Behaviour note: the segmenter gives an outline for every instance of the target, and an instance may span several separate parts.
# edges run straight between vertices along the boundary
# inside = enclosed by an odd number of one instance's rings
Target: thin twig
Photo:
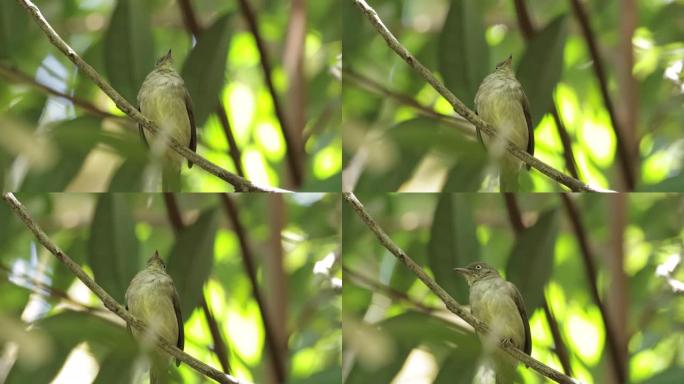
[[[38,8],[29,0],[17,0],[29,13],[44,32],[52,44],[68,57],[79,69],[83,73],[95,83],[104,93],[108,95],[118,108],[144,127],[153,136],[160,130],[153,122],[144,116],[126,100],[113,88],[58,35],[44,17]],[[285,192],[285,190],[268,186],[259,186],[212,163],[172,138],[167,138],[168,145],[175,151],[201,168],[232,185],[238,192]]]
[[[369,6],[364,0],[352,0],[359,7],[390,48],[394,51],[441,95],[451,104],[455,111],[490,137],[496,137],[497,130],[481,119],[451,92],[422,64],[403,46],[385,26],[374,9]],[[507,140],[506,147],[507,151],[520,160],[552,179],[574,191],[584,191],[603,192],[607,191],[586,184],[568,175],[562,173],[545,163],[530,155],[524,150]]]
[[[598,80],[600,90],[604,103],[606,109],[609,115],[617,143],[617,151],[621,166],[623,178],[629,191],[634,190],[635,186],[635,179],[633,161],[626,147],[626,141],[624,140],[620,123],[612,102],[608,88],[608,80],[606,76],[603,61],[600,55],[595,36],[590,26],[587,14],[579,0],[570,0],[571,5],[578,21],[584,38],[587,44],[592,61],[595,74]]]
[[[395,289],[379,282],[359,272],[343,266],[343,272],[344,276],[349,276],[352,280],[356,280],[360,284],[365,285],[373,289],[373,292],[381,293],[389,298],[407,303],[414,307],[421,312],[429,314],[443,310],[443,308],[436,307],[425,304],[411,297],[404,292]]]
[[[626,383],[624,369],[617,344],[615,333],[608,317],[608,312],[599,294],[597,270],[594,261],[594,257],[591,251],[586,233],[582,223],[577,209],[568,194],[560,194],[580,248],[592,297],[599,309],[606,333],[606,339],[614,373],[618,383]]]
[[[545,295],[544,294],[542,305],[545,315],[548,324],[554,341],[555,351],[557,355],[565,373],[571,376],[573,375],[568,353],[560,332],[557,322],[550,307]],[[525,229],[520,209],[514,193],[505,193],[504,197],[510,222],[514,230],[516,237]]]
[[[301,185],[303,179],[302,170],[303,163],[300,158],[303,154],[303,148],[296,148],[292,137],[293,133],[291,130],[281,103],[278,97],[272,78],[272,67],[265,42],[258,28],[258,24],[255,13],[247,0],[239,0],[241,11],[253,36],[260,55],[260,62],[264,76],[264,80],[271,96],[274,109],[277,118],[280,124],[282,134],[286,145],[288,162],[291,175],[295,186]]]
[[[244,267],[251,284],[254,297],[259,307],[263,323],[268,350],[275,369],[276,379],[278,383],[284,383],[286,380],[284,357],[280,354],[274,331],[274,326],[271,322],[263,295],[258,284],[257,277],[256,268],[254,264],[254,257],[248,241],[246,232],[241,223],[237,207],[228,194],[222,193],[220,197],[239,242]]]
[[[60,261],[102,301],[105,307],[124,320],[131,326],[143,332],[147,331],[146,325],[140,320],[134,317],[101,287],[75,262],[56,245],[39,226],[24,207],[12,193],[4,193],[3,198],[31,232],[35,235],[37,240]],[[162,338],[157,337],[156,343],[159,348],[173,357],[185,363],[201,374],[222,383],[240,383],[240,380],[224,373],[208,365],[179,349]]]
[[[559,136],[564,149],[563,154],[567,169],[573,177],[579,179],[575,158],[570,137],[561,119],[554,99],[550,109],[550,111],[554,119]],[[525,40],[528,41],[533,38],[537,31],[535,29],[532,22],[524,0],[514,0],[514,1],[519,27]]]
[[[10,80],[31,85],[31,86],[48,94],[60,97],[70,101],[75,105],[80,107],[84,110],[94,115],[107,118],[121,118],[123,117],[100,109],[93,104],[85,100],[65,93],[43,84],[39,82],[35,79],[13,66],[10,66],[0,63],[0,75],[1,75]]]
[[[396,245],[368,213],[353,193],[349,192],[343,192],[342,197],[351,207],[367,226],[376,236],[381,244],[422,281],[429,289],[433,291],[446,306],[448,310],[460,317],[476,329],[478,333],[486,335],[488,332],[487,326],[468,312],[441,287],[431,278],[427,275],[425,271],[400,248]],[[509,343],[504,342],[499,347],[511,356],[516,359],[545,376],[559,383],[564,383],[573,384],[577,382],[570,377],[561,373],[526,354],[513,346]]]
[[[224,106],[220,99],[217,102],[216,112],[229,145],[228,153],[234,164],[237,174],[243,178],[245,175],[241,161],[240,149],[237,147],[233,132]],[[178,2],[186,29],[190,34],[198,39],[204,28],[199,24],[190,0],[179,0]]]
[[[201,305],[214,343],[213,350],[222,367],[224,372],[229,373],[231,372],[227,354],[228,348],[224,340],[214,316],[209,307],[206,299],[205,292],[201,297]],[[182,231],[185,226],[180,211],[178,204],[173,193],[167,192],[162,194],[169,220],[176,236]]]
[[[344,67],[341,74],[344,81],[365,89],[375,94],[383,97],[387,97],[412,108],[421,115],[438,120],[446,124],[454,127],[465,133],[474,139],[476,135],[475,127],[469,122],[459,116],[448,115],[440,113],[407,95],[396,92],[387,88],[378,82],[347,67]]]

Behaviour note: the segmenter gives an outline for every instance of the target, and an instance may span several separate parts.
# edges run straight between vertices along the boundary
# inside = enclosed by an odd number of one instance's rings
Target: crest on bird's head
[[[165,270],[166,268],[164,261],[161,258],[157,250],[155,250],[155,252],[153,256],[148,259],[147,264],[148,267],[157,267],[162,269]]]
[[[496,70],[505,69],[512,69],[512,54],[510,54],[505,60],[501,62],[496,65]]]
[[[157,60],[156,65],[157,68],[164,65],[169,65],[173,66],[173,61],[172,52],[169,48],[168,52]]]

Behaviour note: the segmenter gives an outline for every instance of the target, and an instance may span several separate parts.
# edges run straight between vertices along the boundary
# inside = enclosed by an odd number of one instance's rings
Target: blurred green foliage
[[[204,294],[228,347],[228,358],[234,375],[250,382],[267,382],[269,353],[260,312],[245,269],[239,239],[218,195],[188,194],[175,196],[185,227],[175,234],[162,195],[158,194],[18,194],[19,198],[51,238],[121,304],[129,282],[155,250],[159,250],[179,292],[185,322],[186,352],[214,367],[222,368],[212,350],[214,343],[200,303]],[[339,235],[339,201],[335,195],[305,194],[276,195],[231,195],[254,258],[258,283],[266,301],[285,301],[285,322],[275,326],[287,333],[287,349],[283,354],[290,383],[322,382],[315,379],[326,378],[325,383],[338,383],[341,361]],[[8,379],[8,383],[49,382],[62,369],[75,376],[72,382],[85,382],[97,376],[99,382],[115,382],[132,370],[136,346],[116,317],[109,313],[109,322],[99,317],[109,312],[68,270],[42,247],[3,202],[0,206],[0,320],[17,326],[27,336],[16,336],[20,352]],[[277,247],[283,251],[282,269],[285,291],[275,291],[269,280],[278,269]],[[194,370],[183,364],[178,369],[185,382],[205,382]],[[0,335],[0,345],[14,340],[11,334]],[[273,208],[281,198],[284,206],[279,214]],[[275,234],[275,223],[281,220],[284,226]],[[98,308],[90,313],[84,305]],[[33,326],[25,332],[27,322]]]
[[[482,79],[511,53],[517,74],[529,97],[536,142],[535,156],[562,172],[569,174],[563,154],[564,149],[549,108],[554,100],[570,139],[580,179],[595,186],[618,189],[617,174],[621,171],[616,152],[616,138],[602,98],[587,47],[569,1],[552,2],[537,0],[523,0],[537,33],[529,42],[525,41],[519,26],[513,1],[475,0],[374,0],[368,2],[398,40],[466,105],[472,108],[474,95]],[[365,192],[368,184],[381,184],[391,178],[382,190],[419,192],[491,190],[486,158],[473,150],[480,145],[472,136],[456,132],[472,149],[464,152],[461,145],[454,145],[450,151],[435,150],[428,137],[418,141],[396,141],[393,132],[421,115],[408,104],[366,89],[368,80],[350,78],[343,80],[344,167],[360,160],[362,173],[356,191]],[[638,1],[639,19],[633,42],[635,62],[633,72],[638,88],[638,111],[637,132],[638,148],[637,191],[684,191],[684,140],[680,131],[684,120],[682,76],[684,58],[683,25],[675,19],[684,13],[684,2],[656,1]],[[343,3],[344,68],[374,81],[385,88],[409,97],[441,113],[452,115],[454,110],[390,48],[351,0]],[[616,87],[619,35],[618,2],[584,1],[585,7],[603,59],[613,104],[619,113],[624,104]],[[562,187],[535,170],[522,174],[523,191],[560,191]],[[441,136],[444,129],[457,130],[442,119],[421,118],[426,121],[421,131],[422,136]],[[461,175],[459,183],[449,182],[454,171]]]
[[[159,56],[172,49],[177,71],[182,73],[193,99],[199,139],[198,153],[231,172],[237,172],[224,129],[215,113],[219,100],[225,108],[246,178],[257,183],[279,186],[291,186],[285,142],[264,78],[258,49],[237,2],[191,1],[192,6],[203,32],[196,40],[186,30],[178,2],[169,0],[149,2],[127,0],[67,1],[39,1],[35,2],[59,35],[134,106],[139,87]],[[141,191],[147,150],[141,142],[136,125],[129,118],[115,119],[90,112],[66,99],[48,95],[28,83],[34,81],[93,104],[98,110],[117,115],[123,115],[113,103],[61,53],[56,50],[24,9],[13,0],[0,3],[0,124],[8,129],[0,138],[0,184],[5,190],[76,191]],[[342,162],[340,128],[340,83],[328,73],[341,54],[339,2],[327,0],[308,3],[303,53],[305,106],[301,106],[306,125],[295,130],[304,147],[303,182],[297,189],[305,191],[339,191]],[[285,67],[286,41],[290,24],[290,5],[285,1],[250,1],[270,59],[275,87],[286,114],[300,107],[287,97],[290,80]],[[229,184],[196,167],[185,171],[183,191],[233,191]],[[92,132],[83,132],[64,143],[53,133],[83,117],[90,119],[88,127]],[[50,157],[36,164],[26,147],[41,139],[52,145]],[[126,145],[114,145],[102,135],[115,135]],[[18,79],[16,71],[24,73],[28,79]]]
[[[574,377],[588,383],[608,383],[609,362],[604,326],[597,306],[592,298],[581,250],[560,196],[555,194],[522,194],[516,196],[524,228],[517,235],[511,224],[504,197],[498,194],[392,194],[380,196],[366,193],[357,195],[370,214],[397,244],[461,304],[468,304],[467,285],[452,269],[478,259],[490,263],[519,287],[524,296],[531,324],[534,357],[562,371],[554,349],[554,343],[542,306],[544,296],[557,320],[562,337],[568,350]],[[480,357],[479,342],[422,282],[382,246],[347,203],[343,207],[343,265],[344,271],[343,314],[345,356],[354,356],[343,370],[349,384],[369,382],[367,377],[382,377],[384,383],[396,379],[471,383],[475,365]],[[684,351],[680,329],[684,318],[684,305],[665,277],[656,274],[657,266],[678,261],[680,266],[671,277],[683,281],[684,235],[684,198],[679,195],[653,194],[630,194],[623,208],[618,208],[615,195],[571,195],[577,207],[598,271],[597,284],[604,302],[611,287],[609,265],[615,254],[616,209],[622,209],[625,215],[623,268],[628,286],[626,312],[629,383],[667,382],[665,378],[681,377]],[[532,370],[518,367],[525,383],[546,382]]]

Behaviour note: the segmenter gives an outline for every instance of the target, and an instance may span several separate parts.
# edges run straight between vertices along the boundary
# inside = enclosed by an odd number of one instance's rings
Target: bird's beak
[[[470,271],[466,268],[453,268],[453,271],[458,272],[464,275],[468,276],[470,273]]]
[[[166,59],[168,59],[172,57],[172,51],[170,48],[165,56]]]

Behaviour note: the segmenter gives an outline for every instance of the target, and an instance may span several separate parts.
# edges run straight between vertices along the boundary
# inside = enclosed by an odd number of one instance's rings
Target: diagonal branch
[[[593,68],[599,84],[599,88],[604,102],[605,107],[608,112],[616,138],[618,157],[620,161],[623,177],[628,190],[634,190],[635,186],[635,180],[633,159],[630,157],[626,141],[623,136],[622,129],[612,102],[608,88],[608,79],[607,79],[603,61],[600,55],[596,40],[590,26],[587,14],[579,0],[570,0],[571,5],[578,21],[584,38],[587,44],[591,58],[593,62]]]
[[[113,88],[58,35],[44,17],[38,8],[29,0],[17,0],[22,7],[26,9],[46,35],[52,44],[62,52],[116,104],[118,108],[144,127],[149,132],[155,136],[159,128],[150,120],[144,116],[126,100]],[[208,172],[231,184],[239,192],[282,192],[285,190],[267,186],[259,186],[216,165],[182,145],[175,139],[167,138],[168,145],[176,152]]]
[[[497,137],[496,129],[491,126],[480,118],[464,104],[450,91],[422,64],[400,43],[383,23],[374,9],[363,0],[353,0],[386,42],[389,47],[393,50],[413,69],[450,103],[456,112],[474,125],[490,137]],[[530,155],[524,150],[516,146],[507,139],[506,149],[510,154],[552,179],[574,191],[591,191],[595,192],[606,191],[586,184],[568,175],[562,173],[545,163]]]
[[[440,300],[444,302],[448,310],[460,317],[476,329],[478,333],[487,335],[488,331],[486,325],[476,318],[466,310],[455,300],[440,286],[416,263],[400,248],[399,248],[367,212],[361,203],[352,192],[343,192],[342,197],[350,206],[366,225],[376,236],[381,244],[422,281],[427,287],[437,295]],[[559,383],[573,384],[577,382],[572,378],[563,374],[531,357],[513,346],[509,343],[503,343],[500,345],[500,349],[521,362],[545,376]]]
[[[234,164],[237,174],[242,177],[245,175],[242,166],[240,149],[237,146],[235,138],[224,106],[219,98],[217,105],[216,112],[229,145],[228,152]],[[201,27],[192,7],[190,0],[179,0],[178,2],[185,26],[189,33],[197,39],[204,29]]]
[[[10,80],[23,83],[28,84],[37,89],[48,94],[60,97],[70,101],[75,105],[94,115],[107,118],[121,118],[123,117],[100,109],[96,106],[88,101],[79,98],[57,90],[39,82],[35,79],[14,66],[10,66],[5,64],[0,63],[0,75]]]
[[[214,343],[213,350],[222,367],[224,372],[230,373],[231,369],[229,364],[227,351],[228,347],[224,340],[214,316],[209,307],[204,292],[200,298],[202,308]],[[183,222],[178,204],[173,193],[165,192],[163,197],[167,213],[175,235],[182,231],[185,226]]]
[[[271,318],[268,314],[268,310],[264,298],[257,281],[257,274],[252,251],[248,241],[246,232],[240,221],[237,207],[228,194],[222,193],[220,197],[234,230],[239,242],[244,266],[251,284],[254,297],[260,310],[261,315],[265,331],[265,336],[269,353],[275,369],[276,379],[277,383],[284,383],[286,380],[284,357],[280,354],[274,331],[274,326],[271,322]]]
[[[101,287],[75,262],[56,245],[38,225],[21,203],[12,193],[4,193],[3,198],[14,212],[24,223],[29,230],[35,235],[37,240],[61,262],[103,302],[104,306],[122,319],[132,327],[144,332],[147,328],[143,322],[133,316]],[[158,347],[171,356],[185,363],[196,371],[221,383],[234,384],[240,383],[240,380],[224,373],[206,364],[172,345],[165,340],[158,337],[156,341]]]
[[[288,162],[291,175],[295,186],[301,185],[303,179],[302,170],[303,162],[301,158],[303,149],[295,147],[295,141],[292,136],[294,133],[289,125],[283,108],[275,88],[272,78],[272,65],[267,51],[265,42],[258,28],[258,24],[255,13],[247,0],[239,0],[240,7],[244,17],[253,36],[260,55],[260,62],[264,76],[264,80],[271,96],[274,109],[277,118],[280,124],[282,134],[286,145]]]
[[[386,97],[412,108],[417,112],[423,116],[435,119],[458,129],[474,139],[476,135],[475,127],[469,122],[459,116],[449,115],[440,113],[409,96],[389,89],[367,76],[361,74],[345,66],[342,70],[341,76],[334,73],[335,76],[339,76],[343,81],[348,82],[382,97]]]
[[[608,312],[606,307],[601,299],[598,288],[598,278],[596,266],[594,263],[594,257],[591,251],[585,230],[584,229],[577,208],[567,194],[560,195],[566,209],[572,227],[579,245],[583,259],[588,282],[589,283],[592,297],[599,309],[606,333],[606,339],[611,359],[615,377],[619,383],[626,382],[625,374],[625,370],[622,364],[623,360],[620,357],[615,331],[612,326],[608,318]]]

